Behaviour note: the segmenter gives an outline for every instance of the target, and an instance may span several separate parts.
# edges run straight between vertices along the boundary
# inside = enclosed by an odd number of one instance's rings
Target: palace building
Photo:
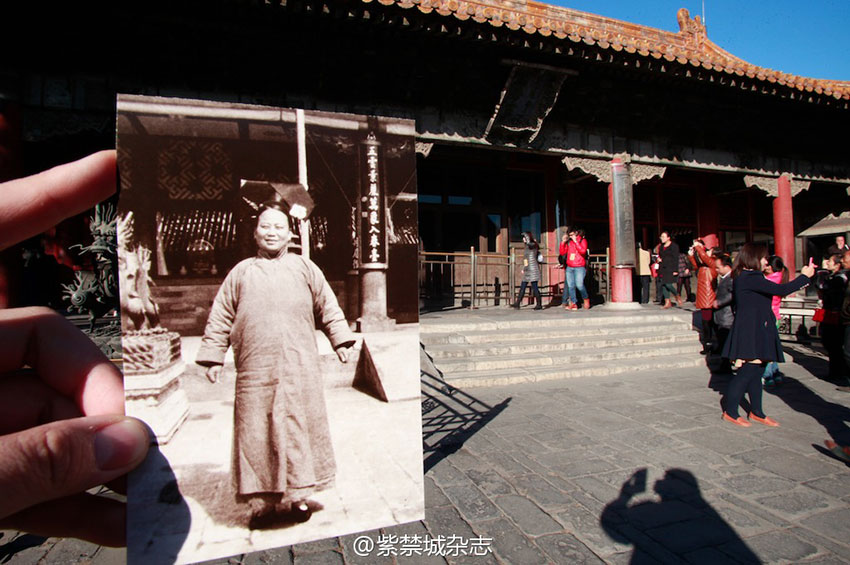
[[[664,229],[685,244],[697,236],[731,251],[746,241],[764,242],[797,270],[811,255],[819,261],[834,235],[848,231],[850,164],[843,139],[850,130],[850,83],[796,76],[752,65],[712,42],[699,18],[679,9],[677,33],[525,0],[284,0],[272,2],[225,0],[113,3],[106,14],[76,5],[46,8],[22,2],[0,40],[7,55],[0,67],[0,178],[26,174],[115,144],[115,93],[206,99],[415,120],[421,293],[428,299],[444,293],[452,304],[465,293],[484,304],[508,298],[517,274],[509,259],[525,231],[532,231],[552,257],[565,225],[586,230],[592,252],[612,269],[603,281],[613,301],[630,301],[633,245],[653,246]],[[558,299],[561,277],[552,261],[545,275],[553,301]],[[179,270],[158,283],[180,284]]]

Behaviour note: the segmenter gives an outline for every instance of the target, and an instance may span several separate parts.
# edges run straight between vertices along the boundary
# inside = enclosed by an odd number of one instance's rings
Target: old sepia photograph
[[[126,411],[149,425],[155,443],[145,463],[130,476],[128,495],[128,562],[133,563],[197,562],[401,524],[424,518],[423,476],[419,364],[416,168],[413,121],[399,119],[182,99],[119,95],[117,110],[118,159],[121,189],[118,210],[118,253]]]

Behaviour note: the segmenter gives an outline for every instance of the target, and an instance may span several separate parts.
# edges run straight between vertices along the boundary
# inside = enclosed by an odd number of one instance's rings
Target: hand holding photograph
[[[146,421],[157,441],[144,465],[131,476],[128,493],[128,562],[196,562],[374,529],[424,518],[419,358],[414,126],[406,120],[188,100],[119,95],[118,101],[118,147],[121,188],[118,226],[123,348],[127,413]]]

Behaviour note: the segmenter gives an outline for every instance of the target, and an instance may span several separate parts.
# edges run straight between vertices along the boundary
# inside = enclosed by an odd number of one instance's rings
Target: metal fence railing
[[[482,253],[472,248],[467,252],[438,252],[420,251],[419,256],[419,296],[427,310],[460,307],[474,308],[484,305],[510,305],[516,300],[522,277],[523,249],[515,246],[508,254]],[[556,253],[540,248],[544,258],[539,286],[542,294],[551,303],[561,303],[564,291],[564,269],[559,266]],[[610,301],[610,266],[607,254],[589,254],[586,284],[591,295],[602,297],[605,302]]]

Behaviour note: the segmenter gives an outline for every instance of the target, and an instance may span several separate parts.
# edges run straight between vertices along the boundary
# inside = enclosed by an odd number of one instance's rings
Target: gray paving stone
[[[563,527],[548,514],[530,500],[524,497],[516,495],[497,496],[494,500],[500,509],[515,522],[522,531],[529,535],[534,536],[562,531]]]
[[[824,465],[820,454],[808,457],[783,449],[775,447],[743,452],[734,456],[754,466],[795,481],[809,480],[831,474],[830,468]]]
[[[126,549],[120,548],[100,547],[90,563],[93,565],[125,565],[127,560],[127,554]]]
[[[242,565],[292,565],[293,561],[292,553],[289,547],[285,547],[246,554],[242,560]]]
[[[790,527],[787,531],[791,532],[795,536],[804,541],[816,546],[820,550],[830,552],[837,555],[841,555],[845,556],[850,555],[850,540],[843,540],[840,542],[827,538],[805,527]]]
[[[430,509],[426,508],[426,517],[425,524],[432,538],[439,535],[447,537],[452,535],[459,536],[469,539],[475,537],[475,533],[468,523],[463,519],[456,509],[449,507],[439,507]]]
[[[591,496],[600,502],[606,504],[618,498],[620,489],[615,487],[603,480],[598,476],[589,476],[574,478],[570,481],[575,484],[583,493]]]
[[[536,474],[529,474],[520,476],[515,478],[514,482],[517,492],[530,498],[543,508],[553,508],[562,507],[570,504],[573,500],[569,495],[558,488],[541,476]]]
[[[740,494],[744,496],[759,495],[771,493],[783,493],[795,488],[798,483],[787,479],[763,472],[755,472],[734,476],[718,482],[718,485],[726,489]]]
[[[605,563],[586,546],[570,534],[556,534],[538,537],[535,541],[556,563],[583,564],[598,564]]]
[[[81,540],[64,538],[57,541],[49,551],[45,558],[51,563],[64,563],[68,564],[89,563],[96,553],[99,546]]]
[[[466,472],[469,477],[481,491],[490,496],[505,494],[513,494],[515,490],[508,481],[493,470],[485,471],[471,470]]]
[[[455,467],[449,462],[448,458],[444,458],[431,468],[425,475],[433,479],[436,484],[442,487],[451,486],[465,485],[470,483],[469,478],[462,472]]]
[[[673,434],[678,439],[689,444],[709,449],[724,455],[735,455],[750,450],[763,448],[765,444],[757,439],[757,434],[747,434],[747,429],[720,429],[713,427],[709,427]]]
[[[552,448],[538,441],[531,436],[526,434],[519,437],[511,438],[515,443],[515,447],[517,451],[516,455],[518,456],[520,452],[528,456],[544,453],[552,450]]]
[[[846,544],[850,543],[850,508],[845,507],[837,510],[825,512],[812,516],[801,521],[802,525],[819,534],[840,543]]]
[[[342,552],[346,565],[389,565],[393,563],[393,558],[390,556],[378,556],[377,549],[379,538],[384,533],[378,530],[370,530],[340,537],[340,544],[342,548]],[[368,537],[371,541],[371,545],[368,549],[362,545],[362,537]]]
[[[478,526],[484,536],[489,537],[493,539],[492,545],[494,553],[501,559],[507,563],[542,563],[546,561],[545,555],[529,537],[524,534],[506,519],[502,518],[489,522],[482,522]]]
[[[489,469],[489,464],[467,449],[461,448],[450,454],[449,458],[452,465],[453,466],[460,471],[465,472],[471,469],[484,470]]]
[[[844,493],[850,493],[850,473],[845,473],[838,474],[804,482],[804,485],[834,497]]]
[[[577,448],[566,451],[560,450],[531,455],[528,459],[530,467],[534,467],[539,474],[542,469],[549,470],[560,475],[560,468],[564,465],[577,461],[594,457],[594,454],[586,448]]]
[[[531,434],[531,437],[548,447],[557,451],[569,450],[582,447],[586,447],[595,443],[591,436],[587,434],[570,427],[562,429],[549,431],[535,434]]]
[[[628,551],[631,545],[626,537],[618,530],[617,525],[621,522],[619,519],[611,521],[589,511],[578,504],[574,504],[569,508],[560,512],[557,516],[558,520],[563,524],[566,531],[571,533],[576,537],[596,554],[606,558],[611,555]]]
[[[525,474],[531,472],[529,468],[518,461],[507,453],[497,452],[490,452],[482,455],[483,458],[492,465],[493,469],[506,477],[510,477]]]
[[[445,495],[440,487],[434,482],[433,478],[425,475],[424,482],[425,504],[426,508],[430,507],[451,505],[451,503]]]
[[[756,556],[759,562],[770,563],[783,562],[797,563],[818,553],[818,549],[813,545],[801,540],[787,531],[779,530],[748,538],[744,541]],[[734,558],[745,563],[752,563],[753,559],[742,559],[742,552],[733,544],[723,544],[720,549]]]
[[[760,498],[756,501],[766,507],[782,513],[786,518],[790,518],[794,516],[807,515],[826,509],[830,507],[827,498],[813,490],[800,488],[782,494],[778,494]]]
[[[454,506],[468,522],[475,522],[492,519],[496,518],[500,516],[500,512],[478,488],[474,486],[455,486],[445,487],[444,491],[446,495],[452,502]]]
[[[305,554],[325,551],[330,550],[340,550],[339,538],[332,537],[305,543],[296,544],[292,546],[293,554],[297,556]]]
[[[344,564],[343,556],[341,551],[329,551],[313,553],[308,553],[300,555],[295,555],[293,561],[294,565],[340,565]]]
[[[596,474],[606,472],[612,470],[615,466],[609,461],[605,459],[592,457],[592,458],[583,459],[559,466],[556,470],[566,477],[570,478]]]

